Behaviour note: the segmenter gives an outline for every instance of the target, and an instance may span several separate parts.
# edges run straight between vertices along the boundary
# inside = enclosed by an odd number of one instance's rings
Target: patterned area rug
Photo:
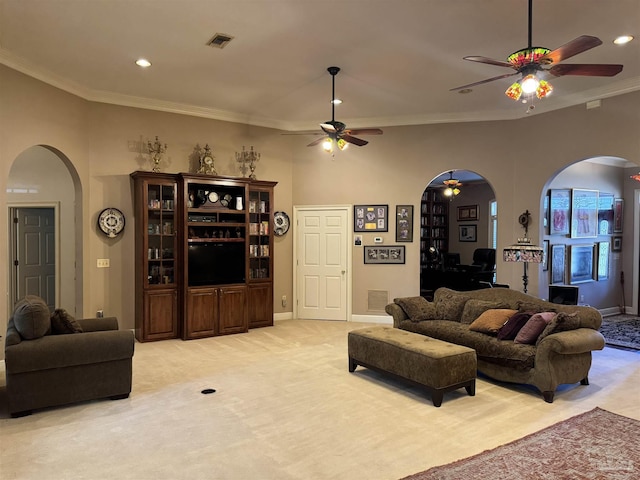
[[[640,350],[640,318],[634,315],[616,315],[614,316],[604,317],[600,331],[605,338],[607,345],[616,346]]]
[[[538,480],[587,479],[638,479],[640,474],[640,421],[615,414],[599,408],[587,412],[568,419],[508,444],[450,464],[433,468],[405,478],[405,480],[488,480],[534,479]]]

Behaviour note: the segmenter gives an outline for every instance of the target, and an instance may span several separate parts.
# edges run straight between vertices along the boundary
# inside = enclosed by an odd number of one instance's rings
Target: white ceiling
[[[527,46],[527,0],[67,0],[0,0],[0,62],[78,95],[96,101],[178,112],[293,131],[315,129],[318,123],[331,119],[331,78],[326,69],[333,65],[343,68],[336,78],[336,95],[345,102],[336,107],[336,118],[352,128],[518,118],[524,116],[527,108],[502,94],[514,77],[476,86],[471,94],[452,93],[451,88],[510,72],[506,68],[465,61],[463,55],[480,55],[503,61],[511,53]],[[640,89],[640,0],[533,0],[533,45],[554,49],[583,34],[600,37],[604,44],[562,63],[623,63],[624,70],[614,78],[564,76],[553,80],[554,95],[536,103],[534,114]],[[216,32],[236,37],[222,50],[206,45]],[[620,34],[633,34],[637,39],[625,46],[616,46],[611,41]],[[144,71],[133,63],[139,57],[147,57],[154,65]]]

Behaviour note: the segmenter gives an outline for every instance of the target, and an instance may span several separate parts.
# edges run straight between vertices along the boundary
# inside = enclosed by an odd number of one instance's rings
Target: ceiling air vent
[[[207,45],[221,49],[225,47],[234,37],[226,34],[216,33],[213,37],[207,44]]]

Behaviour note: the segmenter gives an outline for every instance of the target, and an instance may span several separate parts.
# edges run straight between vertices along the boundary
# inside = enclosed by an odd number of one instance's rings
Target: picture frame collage
[[[388,232],[390,219],[389,214],[389,204],[363,204],[354,206],[354,246],[363,247],[364,264],[404,264],[406,249],[404,245],[363,245],[363,233]],[[413,241],[414,205],[396,205],[395,214],[395,242],[400,243],[409,243]],[[377,237],[373,240],[377,243],[382,243],[382,237]]]
[[[545,238],[543,248],[549,255],[543,266],[543,270],[549,270],[549,284],[577,284],[594,281],[604,281],[609,280],[610,252],[620,252],[622,247],[622,236],[617,235],[623,232],[623,199],[616,198],[613,194],[590,189],[573,188],[569,189],[550,189],[545,200],[545,218],[546,234],[559,239],[563,237],[567,240],[556,243]],[[592,243],[582,243],[584,239],[593,239]],[[574,239],[581,243],[573,243]]]

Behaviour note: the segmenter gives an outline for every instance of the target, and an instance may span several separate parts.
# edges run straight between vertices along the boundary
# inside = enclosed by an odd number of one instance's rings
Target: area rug
[[[616,315],[614,316],[604,317],[600,331],[605,338],[605,340],[608,345],[628,348],[640,350],[640,318],[634,315]]]
[[[608,479],[640,479],[640,421],[615,414],[598,407],[510,443],[465,459],[409,476],[406,480],[477,480],[569,479],[573,480]]]

